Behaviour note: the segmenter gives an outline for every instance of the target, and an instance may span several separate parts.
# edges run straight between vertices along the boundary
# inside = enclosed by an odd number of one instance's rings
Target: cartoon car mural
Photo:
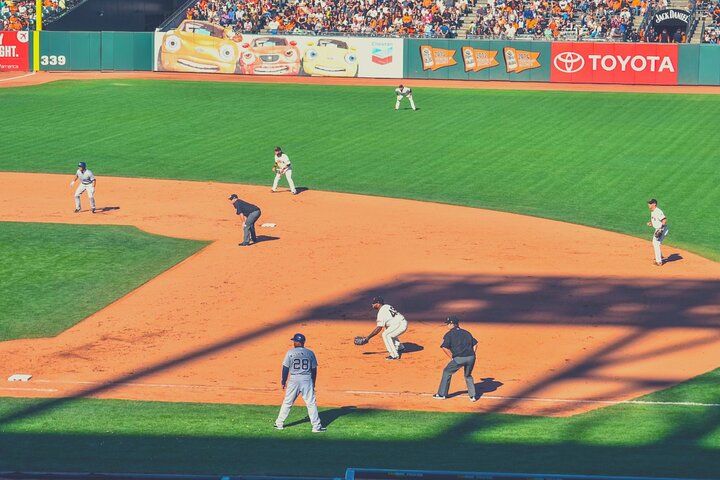
[[[163,37],[158,60],[158,69],[166,71],[216,73],[233,73],[237,71],[240,54],[240,49],[236,42],[241,40],[241,37],[233,36],[232,31],[208,22],[189,20],[184,20],[176,29],[168,31]]]
[[[355,48],[350,48],[346,42],[339,40],[322,38],[318,40],[317,45],[310,43],[305,51],[303,58],[303,71],[307,74],[321,76],[353,77],[357,76],[358,70],[358,60]]]
[[[240,60],[240,69],[243,74],[274,75],[299,75],[301,56],[296,42],[280,37],[257,37],[250,44],[246,43],[242,44],[242,52]]]

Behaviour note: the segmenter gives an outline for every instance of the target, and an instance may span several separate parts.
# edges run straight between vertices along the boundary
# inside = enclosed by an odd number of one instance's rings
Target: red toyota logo
[[[562,52],[556,55],[553,61],[555,68],[561,72],[569,74],[575,73],[579,71],[584,67],[585,61],[582,55],[575,52],[570,51],[568,52]]]

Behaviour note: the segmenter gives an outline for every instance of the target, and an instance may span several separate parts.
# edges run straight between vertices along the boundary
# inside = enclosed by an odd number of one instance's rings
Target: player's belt
[[[88,183],[84,182],[80,182],[84,185],[90,185],[93,183],[91,182],[86,182]]]

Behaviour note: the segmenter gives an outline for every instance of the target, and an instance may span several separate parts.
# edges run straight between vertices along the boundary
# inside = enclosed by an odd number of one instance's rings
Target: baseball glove
[[[659,229],[655,231],[654,235],[658,240],[662,237],[663,233],[663,229]]]
[[[361,346],[367,344],[369,341],[367,337],[360,336],[356,336],[354,339],[354,344],[358,346]]]

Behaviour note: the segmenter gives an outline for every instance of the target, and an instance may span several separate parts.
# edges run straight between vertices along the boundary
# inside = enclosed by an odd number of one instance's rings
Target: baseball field
[[[0,103],[6,122],[0,159],[0,471],[196,473],[341,476],[346,467],[360,467],[718,478],[720,470],[720,227],[713,216],[720,203],[720,94],[683,94],[671,89],[654,93],[441,88],[422,81],[412,85],[419,110],[395,110],[390,86],[188,81],[178,75],[172,81],[125,78],[63,81],[0,89]],[[313,435],[301,400],[281,432],[271,428],[283,395],[279,385],[281,362],[292,333],[303,332],[319,359],[318,400],[327,434]],[[432,400],[445,360],[439,347],[446,315],[457,315],[480,342],[475,376],[481,399],[471,404],[457,375],[448,400]],[[373,295],[380,295],[406,315],[411,326],[402,339],[410,349],[399,362],[387,362],[380,339],[356,348],[351,339],[374,329]],[[73,213],[72,178],[78,161],[85,161],[97,177],[98,213]],[[226,197],[232,192],[262,208],[259,244],[240,249],[242,227]],[[663,247],[667,263],[653,267],[647,199],[655,197],[668,217],[670,233]],[[278,145],[289,155],[300,194],[270,193],[273,148]],[[11,374],[32,374],[29,382],[6,382]]]

